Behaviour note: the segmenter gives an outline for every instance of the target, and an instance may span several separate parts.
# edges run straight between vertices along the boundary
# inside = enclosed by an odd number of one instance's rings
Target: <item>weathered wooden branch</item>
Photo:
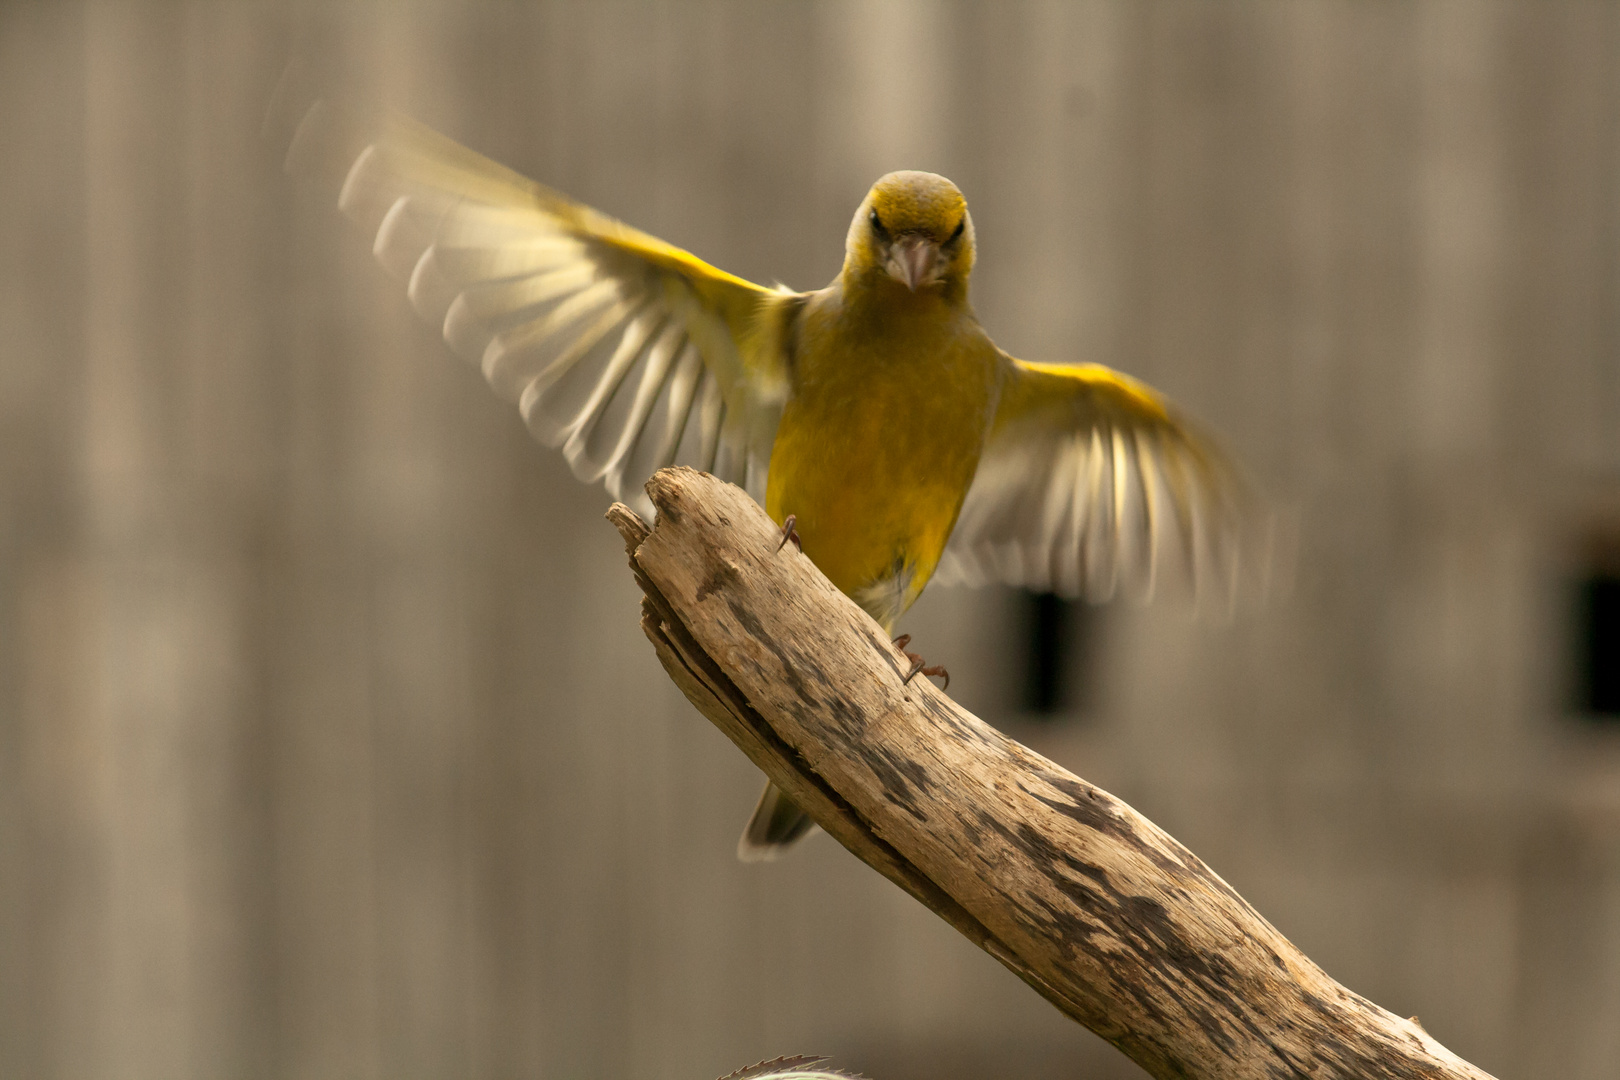
[[[778,550],[779,530],[741,490],[687,468],[655,474],[647,489],[659,515],[652,530],[622,504],[608,512],[624,536],[644,598],[642,624],[667,671],[693,703],[830,834],[1005,965],[1059,1009],[1110,1041],[1154,1076],[1165,1078],[1489,1078],[1456,1056],[1411,1021],[1393,1015],[1332,981],[1196,856],[1133,809],[978,720],[922,678],[902,684],[906,661],[880,628],[791,545]]]

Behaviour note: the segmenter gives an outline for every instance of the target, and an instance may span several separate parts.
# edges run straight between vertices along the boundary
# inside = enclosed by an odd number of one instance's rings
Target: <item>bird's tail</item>
[[[816,827],[814,821],[773,784],[768,781],[738,843],[738,859],[744,862],[759,862],[773,860]]]

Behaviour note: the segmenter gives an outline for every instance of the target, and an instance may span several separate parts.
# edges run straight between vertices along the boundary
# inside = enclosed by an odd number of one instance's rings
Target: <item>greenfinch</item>
[[[892,172],[874,183],[850,222],[841,272],[826,288],[808,292],[758,286],[569,199],[398,115],[363,117],[319,99],[298,118],[288,154],[289,170],[324,172],[339,191],[338,206],[372,235],[376,258],[404,283],[411,305],[509,401],[538,441],[560,449],[574,472],[651,517],[643,484],[660,467],[687,463],[746,488],[829,579],[889,632],[930,581],[993,582],[1102,600],[1124,583],[1145,594],[1172,565],[1199,596],[1215,581],[1234,585],[1246,490],[1227,460],[1152,388],[1104,366],[1040,364],[1017,360],[994,345],[968,302],[976,238],[964,195],[945,177],[917,171]],[[810,829],[809,818],[768,784],[738,846],[743,860],[769,859]]]

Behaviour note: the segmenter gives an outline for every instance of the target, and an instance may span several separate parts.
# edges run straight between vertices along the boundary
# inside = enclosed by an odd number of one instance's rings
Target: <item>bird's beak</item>
[[[900,239],[892,246],[888,262],[889,272],[914,292],[922,285],[932,280],[939,253],[939,245],[924,237],[913,236]]]

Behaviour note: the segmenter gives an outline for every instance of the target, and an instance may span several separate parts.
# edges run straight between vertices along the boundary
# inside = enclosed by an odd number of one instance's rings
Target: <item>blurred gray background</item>
[[[1500,1076],[1608,1080],[1620,1075],[1620,725],[1582,697],[1580,583],[1617,572],[1620,520],[1620,5],[1608,3],[738,3],[0,5],[0,1075],[9,1078],[416,1077],[703,1080],[769,1055],[821,1051],[880,1080],[1140,1077],[1142,1073],[823,836],[778,865],[739,866],[732,850],[759,778],[666,680],[637,626],[637,597],[600,490],[579,484],[439,342],[328,201],[286,179],[258,124],[283,64],[299,53],[492,157],[755,280],[815,288],[837,272],[847,218],[875,176],[905,166],[945,172],[966,190],[980,234],[977,311],[1004,348],[1029,359],[1105,361],[1156,383],[1220,434],[1299,524],[1292,594],[1228,623],[1191,620],[1175,603],[1067,612],[1063,693],[1032,710],[1033,601],[1010,592],[932,592],[904,623],[970,708],[1134,804],[1197,851],[1330,973]]]

